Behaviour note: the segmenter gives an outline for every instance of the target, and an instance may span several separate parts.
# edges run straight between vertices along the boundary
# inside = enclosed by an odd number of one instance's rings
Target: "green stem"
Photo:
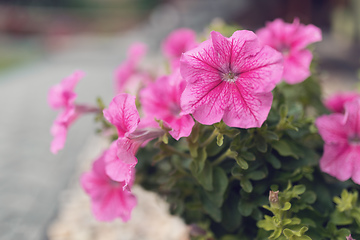
[[[200,148],[205,147],[211,143],[217,136],[219,133],[218,129],[215,128],[212,133],[207,140],[204,141],[200,146]]]
[[[212,165],[215,166],[219,164],[224,160],[230,155],[231,151],[229,148],[228,150],[212,162]]]
[[[164,144],[163,146],[165,149],[170,151],[171,153],[176,154],[182,157],[187,158],[191,158],[191,156],[190,155],[183,152],[178,151],[177,149],[167,144]]]

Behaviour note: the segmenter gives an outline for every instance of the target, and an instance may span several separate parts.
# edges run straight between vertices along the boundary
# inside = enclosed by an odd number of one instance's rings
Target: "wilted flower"
[[[196,48],[183,54],[180,68],[182,76],[187,81],[187,85],[181,97],[181,106],[183,110],[183,114],[192,114],[195,119],[201,123],[209,125],[218,122],[222,119],[228,126],[233,127],[245,128],[260,127],[267,117],[272,103],[272,95],[271,91],[281,79],[282,69],[282,57],[280,53],[270,47],[261,45],[256,35],[250,31],[242,30],[244,31],[236,31],[229,39],[216,32],[211,32],[211,38],[202,43]]]
[[[283,79],[290,84],[295,84],[303,81],[311,75],[309,67],[313,57],[311,51],[305,49],[309,44],[323,40],[322,39],[321,30],[312,24],[306,25],[300,24],[299,19],[296,18],[292,24],[286,23],[281,19],[276,19],[272,22],[268,22],[264,28],[259,29],[256,33],[261,41],[265,44],[270,46],[282,53],[284,57],[284,64]]]

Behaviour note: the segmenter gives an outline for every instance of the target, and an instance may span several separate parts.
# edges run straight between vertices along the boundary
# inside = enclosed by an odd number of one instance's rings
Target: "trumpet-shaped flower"
[[[265,44],[270,46],[281,52],[284,57],[284,64],[283,79],[290,84],[295,84],[303,81],[310,76],[310,72],[309,68],[313,57],[311,51],[304,49],[310,44],[320,41],[322,38],[320,29],[315,26],[310,24],[306,26],[300,23],[297,17],[292,24],[286,23],[281,19],[277,19],[272,22],[268,22],[264,28],[259,29],[256,33],[261,41]]]
[[[64,147],[66,140],[67,133],[68,129],[73,122],[78,118],[79,114],[76,112],[75,107],[69,107],[64,111],[60,113],[54,122],[50,130],[50,131],[53,136],[53,140],[52,140],[50,149],[53,154],[55,154]]]
[[[180,66],[179,65],[180,58],[182,54],[183,53],[196,47],[198,44],[196,40],[196,34],[193,30],[185,28],[180,28],[170,33],[167,37],[162,43],[162,51],[165,56],[170,60],[171,65],[173,69],[175,69]]]
[[[74,101],[76,97],[76,92],[75,94],[74,89],[79,80],[85,75],[82,71],[77,71],[68,77],[64,79],[58,84],[50,88],[48,95],[48,102],[51,108],[56,109],[66,108],[67,107],[73,105]]]
[[[112,144],[105,160],[107,164],[106,169],[107,174],[113,179],[119,181],[125,181],[126,184],[129,180],[129,175],[137,162],[136,153],[140,146],[155,138],[159,137],[165,133],[162,129],[161,130],[153,119],[152,121],[146,120],[140,122],[139,114],[136,108],[135,101],[135,97],[125,93],[121,93],[114,97],[108,108],[103,111],[105,118],[117,128],[118,132],[118,140]]]
[[[333,176],[342,181],[348,180],[350,177],[355,183],[360,184],[360,99],[356,99],[345,104],[345,114],[335,113],[319,117],[316,121],[316,125],[325,143],[323,156],[320,160],[320,166],[321,170]]]
[[[110,146],[107,152],[104,157],[104,160],[106,164],[105,168],[106,174],[110,177],[115,181],[122,182],[124,182],[124,187],[128,186],[129,183],[130,185],[133,181],[134,174],[136,162],[131,164],[128,164],[121,159],[126,159],[126,156],[121,156],[121,158],[118,157],[118,141],[114,141]]]
[[[132,209],[137,205],[137,201],[134,195],[125,188],[125,181],[115,181],[106,174],[105,167],[106,166],[105,161],[106,155],[108,155],[110,151],[105,151],[101,157],[94,162],[91,171],[83,174],[81,177],[81,184],[86,193],[90,196],[91,200],[93,213],[97,220],[102,221],[111,221],[117,218],[121,218],[124,222],[130,220]],[[133,182],[129,182],[130,188]]]
[[[74,89],[79,80],[84,76],[84,73],[80,71],[76,71],[71,75],[63,80],[58,84],[50,88],[48,96],[48,102],[51,108],[56,109],[60,109],[62,112],[58,116],[54,122],[52,126],[50,131],[53,136],[54,137],[50,148],[51,152],[55,154],[64,147],[65,142],[68,129],[73,122],[82,114],[88,112],[96,112],[100,110],[98,108],[85,105],[79,105],[74,103],[76,96]]]
[[[180,100],[181,95],[186,85],[186,81],[181,76],[179,71],[175,71],[172,75],[160,77],[157,81],[149,85],[140,92],[142,108],[148,118],[162,120],[172,129],[169,133],[177,140],[182,137],[186,137],[190,135],[194,122],[194,121],[190,115],[180,115],[181,111]]]
[[[187,81],[187,85],[181,97],[182,114],[192,114],[195,119],[201,123],[209,125],[218,122],[222,119],[229,126],[234,127],[245,128],[260,127],[267,117],[272,103],[272,95],[271,91],[281,79],[281,75],[283,70],[281,54],[269,46],[264,46],[260,44],[256,35],[250,31],[243,30],[237,31],[228,39],[217,32],[211,32],[211,38],[202,43],[196,48],[187,52],[182,55],[180,68],[183,78]]]
[[[145,73],[140,72],[137,68],[139,63],[146,53],[147,49],[146,45],[142,43],[133,43],[130,47],[127,53],[127,59],[116,69],[115,74],[115,87],[116,93],[122,93],[126,91],[134,95],[135,95],[139,88],[142,83],[146,83],[149,81],[150,77]]]
[[[120,93],[114,97],[109,106],[109,108],[103,111],[104,117],[112,124],[117,127],[119,137],[127,136],[136,129],[139,123],[140,119],[139,114],[136,108],[135,97],[125,93]]]
[[[324,105],[330,110],[334,112],[341,113],[345,112],[344,111],[344,107],[345,103],[352,101],[357,98],[360,98],[360,94],[356,92],[340,92],[342,93],[338,93],[331,96],[324,101]]]

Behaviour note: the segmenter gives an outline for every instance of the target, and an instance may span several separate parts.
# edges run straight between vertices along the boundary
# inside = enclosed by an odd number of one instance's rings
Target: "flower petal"
[[[358,161],[359,153],[353,149],[347,144],[324,144],[324,153],[320,160],[320,167],[322,171],[327,173],[330,175],[335,177],[341,181],[348,180],[352,175],[355,161]]]
[[[308,78],[311,74],[310,69],[310,65],[313,57],[311,51],[307,50],[301,50],[299,51],[291,51],[289,55],[285,57],[284,66],[283,78],[287,83],[292,84],[296,84],[301,82]]]
[[[109,106],[109,108],[103,111],[104,117],[117,128],[119,137],[127,136],[136,129],[139,123],[140,119],[139,114],[136,108],[135,100],[135,96],[132,96],[128,94],[122,93],[114,97]]]
[[[329,144],[332,143],[346,143],[347,141],[347,136],[346,129],[344,125],[344,116],[345,115],[336,113],[334,114],[328,115],[324,115],[317,118],[315,123],[319,131],[319,133],[323,139],[325,143]]]
[[[231,87],[231,94],[230,101],[226,110],[223,120],[228,126],[232,127],[247,128],[260,127],[266,119],[271,108],[272,101],[273,97],[271,92],[261,93],[250,93],[243,87],[239,83],[235,84],[230,85]]]

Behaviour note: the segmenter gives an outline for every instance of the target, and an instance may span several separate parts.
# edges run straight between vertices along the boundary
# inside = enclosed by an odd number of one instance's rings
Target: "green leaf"
[[[263,153],[265,153],[267,150],[267,143],[265,139],[266,138],[264,138],[261,136],[257,136],[255,142],[256,146],[258,150],[259,151]]]
[[[273,155],[271,154],[272,155],[268,155],[266,159],[275,169],[279,169],[281,168],[281,164],[280,160]]]
[[[201,191],[200,194],[201,201],[204,209],[210,216],[215,222],[220,222],[222,218],[222,213],[219,207],[216,206],[207,196],[204,191]]]
[[[247,162],[243,159],[241,157],[237,156],[236,158],[235,156],[235,159],[237,163],[241,168],[245,170],[249,168],[247,167],[249,167]]]
[[[211,191],[206,191],[206,195],[217,207],[221,207],[223,203],[224,199],[224,194],[227,188],[228,184],[229,183],[228,178],[225,172],[222,168],[218,167],[214,167],[213,170],[213,190]]]
[[[228,232],[232,232],[239,228],[242,222],[242,217],[239,211],[238,210],[238,204],[240,197],[239,195],[231,191],[225,201],[223,205],[222,210],[223,216],[221,224]]]
[[[252,161],[256,160],[256,158],[254,154],[250,152],[241,152],[239,155],[244,159],[248,161]]]
[[[238,210],[241,214],[241,215],[246,217],[250,216],[253,211],[253,208],[254,206],[252,202],[247,202],[249,201],[243,198],[241,198],[238,204]]]
[[[272,143],[272,147],[282,156],[291,156],[298,160],[299,156],[294,153],[286,141],[282,140],[280,140]]]
[[[206,161],[202,172],[197,171],[196,167],[194,167],[195,163],[195,161],[194,160],[190,165],[190,169],[193,175],[197,180],[202,187],[206,190],[211,191],[213,190],[213,174],[212,165],[207,162]]]
[[[268,140],[274,140],[278,141],[279,139],[278,135],[274,132],[268,131],[266,131],[264,135],[265,139]]]
[[[244,178],[243,177],[240,181],[240,185],[243,189],[244,191],[249,193],[252,192],[253,188],[252,184],[248,179]]]
[[[350,216],[346,216],[348,215],[344,212],[341,212],[337,209],[335,209],[333,213],[332,212],[330,219],[331,217],[331,222],[332,222],[337,225],[348,225],[353,223],[353,218]]]
[[[265,172],[261,171],[254,171],[252,172],[251,172],[247,174],[246,173],[246,177],[252,180],[259,180],[263,179],[268,175]]]

